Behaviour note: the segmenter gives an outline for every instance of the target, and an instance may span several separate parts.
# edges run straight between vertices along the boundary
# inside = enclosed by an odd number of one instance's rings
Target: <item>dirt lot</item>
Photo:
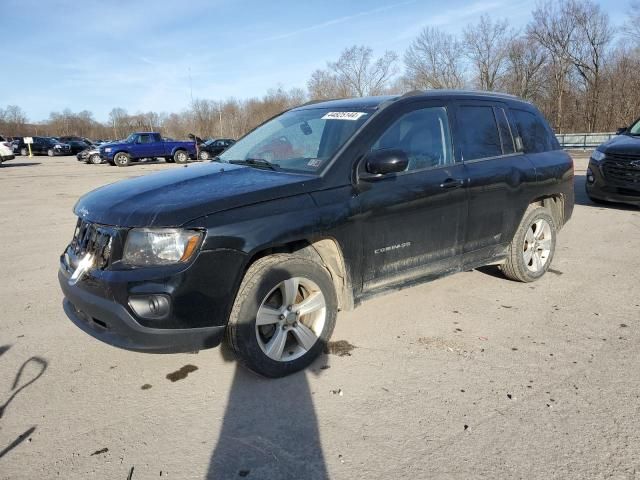
[[[585,158],[576,158],[577,203],[573,219],[560,234],[552,271],[534,285],[509,282],[490,269],[460,274],[372,300],[355,311],[341,314],[333,338],[355,345],[321,358],[312,369],[285,379],[266,381],[244,372],[219,349],[184,355],[145,355],[118,350],[94,340],[72,325],[63,312],[56,275],[59,255],[71,237],[75,222],[71,209],[79,194],[119,179],[180,166],[160,164],[120,168],[79,164],[74,158],[17,158],[0,168],[0,279],[0,479],[152,479],[247,478],[251,479],[500,478],[640,478],[640,254],[640,209],[592,205],[583,194]]]

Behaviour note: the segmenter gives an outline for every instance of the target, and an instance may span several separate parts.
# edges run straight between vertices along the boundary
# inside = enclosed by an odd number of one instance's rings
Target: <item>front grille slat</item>
[[[615,183],[635,187],[640,187],[640,155],[610,155],[602,164],[602,170],[604,177]]]
[[[94,255],[96,259],[96,266],[101,269],[105,268],[109,265],[111,258],[111,249],[114,233],[111,229],[79,219],[71,244],[71,248],[76,256],[83,256],[89,253]]]

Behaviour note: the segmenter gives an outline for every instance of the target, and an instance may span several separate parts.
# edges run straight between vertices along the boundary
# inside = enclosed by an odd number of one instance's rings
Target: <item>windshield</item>
[[[630,127],[629,132],[632,135],[640,135],[640,120],[638,120],[635,124]]]
[[[277,165],[281,168],[305,172],[317,172],[367,119],[371,115],[371,111],[338,111],[324,108],[289,111],[264,124],[227,149],[219,158],[221,162],[238,162],[256,160],[269,162]]]

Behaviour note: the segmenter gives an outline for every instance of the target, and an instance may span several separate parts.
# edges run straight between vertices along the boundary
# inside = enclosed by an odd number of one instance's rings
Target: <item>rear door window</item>
[[[524,110],[512,109],[512,113],[523,144],[525,153],[534,153],[545,152],[553,149],[550,137],[548,132],[544,125],[537,115]]]
[[[490,105],[467,105],[461,106],[458,110],[458,120],[460,141],[463,158],[463,160],[467,161],[498,156],[503,155],[500,136],[497,125],[493,107]]]

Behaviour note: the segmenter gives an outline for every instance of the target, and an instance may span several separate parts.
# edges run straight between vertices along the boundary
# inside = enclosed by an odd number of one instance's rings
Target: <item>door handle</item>
[[[449,178],[444,181],[444,182],[440,184],[440,188],[446,189],[450,189],[462,187],[464,184],[464,179],[459,179]]]

